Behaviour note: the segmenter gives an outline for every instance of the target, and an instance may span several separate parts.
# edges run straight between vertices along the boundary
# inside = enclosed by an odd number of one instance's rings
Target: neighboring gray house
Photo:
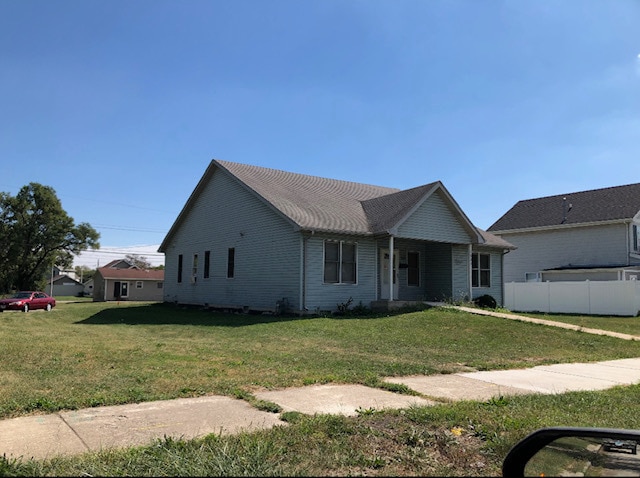
[[[515,245],[517,249],[505,257],[504,268],[504,282],[549,281],[618,280],[640,279],[640,183],[519,201],[487,230]]]
[[[158,249],[166,256],[164,300],[170,302],[249,310],[287,311],[300,314],[335,310],[352,299],[352,304],[394,306],[393,301],[437,301],[468,298],[489,294],[502,303],[502,256],[514,246],[474,226],[440,181],[407,190],[402,190],[323,178],[213,159]]]
[[[93,301],[102,301],[125,300],[132,301],[163,301],[164,270],[147,269],[140,269],[130,264],[125,260],[115,260],[103,267],[97,269],[93,279]]]
[[[83,295],[84,287],[82,283],[71,277],[65,274],[66,275],[58,275],[48,280],[48,283],[46,292],[55,297],[58,296],[70,296],[77,297]]]

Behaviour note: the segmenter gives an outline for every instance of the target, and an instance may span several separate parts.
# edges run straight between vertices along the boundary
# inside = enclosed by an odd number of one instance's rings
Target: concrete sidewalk
[[[191,398],[117,406],[101,407],[44,415],[29,416],[0,421],[0,455],[39,459],[105,449],[149,444],[152,440],[168,436],[187,439],[204,436],[212,433],[225,434],[270,428],[277,425],[286,425],[277,414],[259,411],[241,400],[218,396]],[[391,383],[404,384],[423,396],[408,396],[359,385],[317,385],[256,393],[256,398],[277,403],[285,411],[297,411],[308,414],[334,414],[355,415],[360,410],[374,409],[378,410],[406,408],[414,405],[429,406],[441,402],[464,400],[486,400],[492,397],[532,393],[553,394],[576,390],[600,390],[618,385],[640,383],[640,358],[634,358],[593,363],[563,364],[533,367],[529,369],[460,373],[448,375],[391,377],[384,380]]]

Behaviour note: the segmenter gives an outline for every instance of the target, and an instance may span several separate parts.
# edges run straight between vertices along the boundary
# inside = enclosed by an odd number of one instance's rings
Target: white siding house
[[[301,314],[334,310],[351,299],[353,305],[400,301],[429,301],[450,298],[470,298],[489,293],[502,302],[502,255],[513,248],[509,243],[478,229],[472,224],[440,181],[402,191],[396,189],[316,177],[213,159],[159,248],[166,258],[164,300],[168,302],[245,310],[287,311]],[[477,285],[473,281],[473,252],[485,255],[490,265]]]
[[[637,278],[640,274],[640,184],[620,186],[519,201],[487,230],[518,247],[504,258],[504,282],[573,281],[594,280],[623,280]]]

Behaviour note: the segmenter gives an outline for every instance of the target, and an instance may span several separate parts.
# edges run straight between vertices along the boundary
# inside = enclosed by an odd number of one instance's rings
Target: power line
[[[104,229],[121,230],[125,231],[142,232],[157,233],[161,234],[165,234],[168,232],[165,230],[141,229],[125,226],[107,225],[95,224],[94,226],[95,228]]]
[[[165,255],[162,253],[152,252],[146,253],[148,252],[143,252],[128,250],[103,250],[99,249],[95,250],[82,251],[79,255],[83,255],[91,253],[94,254],[107,254],[120,255],[127,254],[145,256],[149,256],[162,257]]]

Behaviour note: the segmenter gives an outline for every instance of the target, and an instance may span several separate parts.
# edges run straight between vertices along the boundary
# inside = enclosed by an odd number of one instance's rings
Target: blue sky
[[[583,190],[640,182],[640,1],[571,0],[237,0],[233,1],[93,0],[0,0],[0,190],[14,194],[31,180],[54,187],[66,211],[78,222],[88,222],[101,233],[101,244],[111,252],[101,264],[131,247],[155,262],[163,260],[154,253],[212,158],[300,173],[406,189],[440,179],[476,226],[486,229],[519,200]],[[98,255],[83,255],[92,266]]]

